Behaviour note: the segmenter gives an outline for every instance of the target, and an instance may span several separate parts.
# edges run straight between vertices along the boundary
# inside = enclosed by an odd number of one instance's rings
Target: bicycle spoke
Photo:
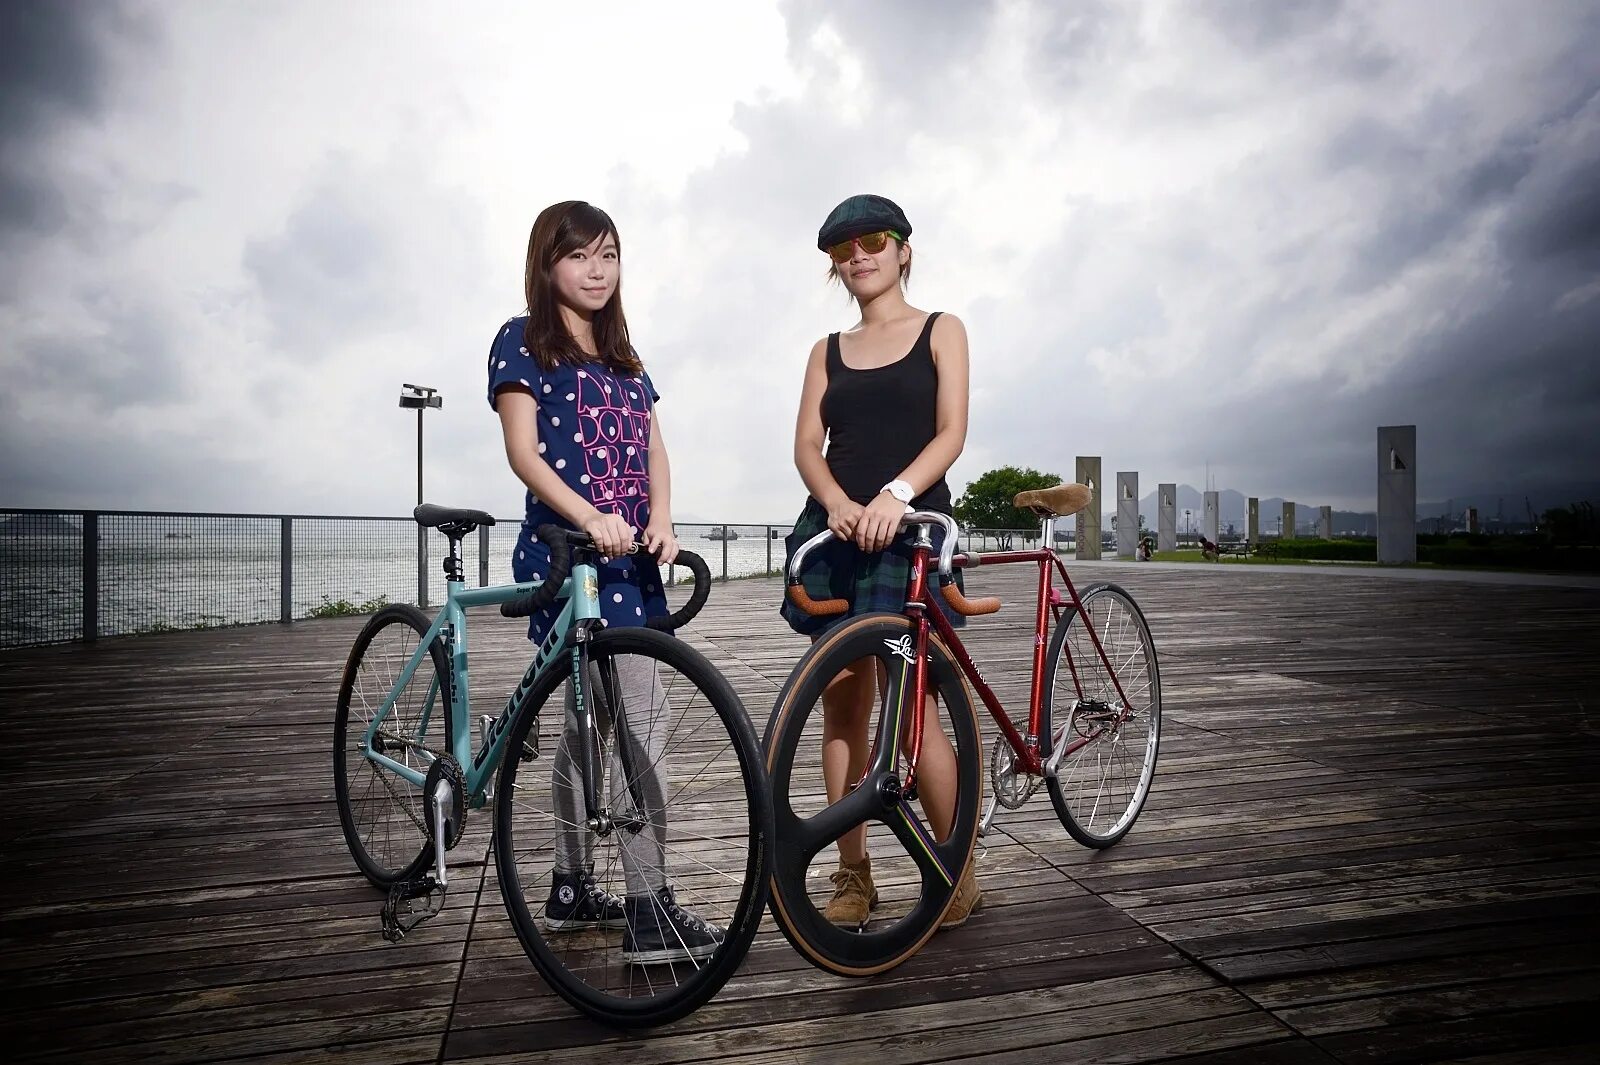
[[[665,637],[608,630],[594,638],[592,668],[579,677],[565,677],[543,697],[552,710],[565,705],[569,713],[544,715],[552,736],[541,759],[507,764],[497,827],[505,832],[500,890],[521,900],[524,916],[512,915],[519,939],[549,984],[570,1000],[581,994],[585,1009],[649,1009],[699,997],[728,977],[730,952],[743,950],[761,911],[749,905],[753,887],[766,881],[747,878],[763,838],[746,818],[752,798],[754,752],[740,749],[726,710],[670,656],[657,651]],[[580,685],[594,716],[581,722],[570,711]],[[571,894],[558,901],[557,889],[569,883],[579,885],[579,912],[595,916],[575,918]],[[727,927],[736,916],[747,930],[736,937]],[[726,930],[703,936],[695,920]],[[539,840],[533,850],[518,845],[525,838]],[[623,913],[630,914],[631,928],[620,927]],[[511,735],[519,741],[529,724]]]
[[[947,861],[940,853],[941,847],[908,803],[903,798],[885,820],[885,822],[926,879],[935,878],[950,887],[954,886],[962,870],[949,868]]]
[[[818,849],[836,840],[850,830],[875,818],[881,811],[880,799],[869,787],[859,787],[821,811],[800,822],[801,841],[809,846],[815,844]]]
[[[736,876],[706,862],[692,852],[669,843],[664,845],[664,849],[669,853],[677,855],[684,859],[688,864],[698,867],[712,874],[733,884],[742,886],[744,880],[743,876]],[[685,834],[673,833],[680,836]]]
[[[1084,610],[1069,618],[1057,660],[1053,663],[1052,700],[1069,717],[1062,725],[1062,737],[1085,736],[1089,740],[1065,756],[1051,785],[1051,797],[1063,822],[1078,840],[1092,846],[1107,846],[1126,832],[1142,808],[1154,768],[1159,731],[1160,694],[1153,650],[1141,616],[1123,592],[1110,585],[1090,589],[1083,597]],[[1073,703],[1064,688],[1070,681],[1083,701]],[[1099,639],[1098,650],[1088,626]]]
[[[346,838],[364,873],[383,887],[420,866],[427,856],[426,808],[419,787],[372,758],[378,752],[399,765],[422,774],[443,753],[444,719],[424,721],[428,686],[438,684],[438,664],[431,651],[424,653],[410,679],[397,690],[401,669],[421,645],[428,623],[412,608],[390,608],[374,616],[352,650],[353,661],[340,690],[337,728],[340,736],[336,767],[336,793]],[[370,729],[373,750],[365,744]],[[438,741],[429,730],[437,728]]]

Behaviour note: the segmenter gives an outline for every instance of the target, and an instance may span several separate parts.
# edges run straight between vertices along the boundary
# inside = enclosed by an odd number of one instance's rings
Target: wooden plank
[[[575,1060],[766,1061],[840,1053],[891,1060],[1118,1061],[1252,1062],[1478,1060],[1484,1065],[1591,1060],[1583,998],[1597,998],[1597,967],[1582,948],[1599,931],[1600,725],[1583,707],[1600,680],[1600,591],[1412,582],[1308,573],[1108,564],[1072,568],[1081,583],[1109,575],[1140,599],[1161,652],[1165,718],[1162,763],[1147,811],[1122,845],[1097,853],[1070,842],[1042,793],[1024,810],[1003,813],[980,858],[989,906],[900,969],[867,981],[842,980],[805,965],[767,921],[742,969],[710,1005],[659,1033],[614,1033],[578,1018],[534,973],[501,907],[484,814],[452,857],[459,885],[444,915],[395,947],[377,939],[378,895],[355,876],[334,817],[328,750],[334,692],[358,619],[179,634],[0,653],[0,723],[18,743],[19,815],[0,828],[0,855],[17,882],[0,921],[0,966],[14,990],[0,1006],[0,1032],[15,1058],[67,1060],[110,1047],[105,1060],[381,1062],[515,1059],[552,1052]],[[722,584],[686,638],[727,674],[760,732],[779,686],[806,645],[778,620],[776,580]],[[971,587],[1024,607],[974,621],[963,635],[1002,699],[1016,711],[1028,695],[1030,588],[1023,570],[982,569]],[[523,628],[478,609],[471,614],[473,708],[494,712],[528,658]],[[883,863],[886,887],[904,879]]]
[[[1593,970],[1482,981],[1459,987],[1401,992],[1386,989],[1383,994],[1276,1010],[1274,1015],[1302,1034],[1315,1037],[1394,1025],[1482,1017],[1496,1012],[1600,1002],[1600,975]]]
[[[1577,1044],[1594,1044],[1593,1003],[1589,1002],[1447,1020],[1393,1025],[1318,1038],[1315,1042],[1339,1061],[1357,1065],[1386,1065],[1399,1062],[1428,1061],[1505,1051],[1524,1052],[1534,1049],[1559,1050]]]

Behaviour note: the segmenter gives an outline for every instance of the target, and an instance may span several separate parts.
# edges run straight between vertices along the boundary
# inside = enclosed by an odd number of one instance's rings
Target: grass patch
[[[1244,565],[1324,565],[1334,560],[1278,557],[1223,555],[1218,559],[1205,559],[1199,549],[1189,549],[1167,552],[1154,552],[1152,558],[1154,562],[1203,563],[1209,565],[1223,564]]]
[[[1587,555],[1559,551],[1529,551],[1525,553],[1492,555],[1485,561],[1483,555],[1431,552],[1424,545],[1419,545],[1419,561],[1414,564],[1379,564],[1374,561],[1350,561],[1330,559],[1224,555],[1218,560],[1203,559],[1200,550],[1184,550],[1154,553],[1152,561],[1191,564],[1202,563],[1208,565],[1331,566],[1384,569],[1399,568],[1447,571],[1566,574],[1600,572],[1600,552],[1591,551]]]
[[[202,631],[223,626],[209,621],[202,621],[191,624],[174,624],[164,620],[158,620],[148,625],[134,630],[133,635],[153,634],[177,632]]]
[[[320,619],[373,614],[390,603],[387,597],[381,595],[358,604],[346,599],[333,600],[327,595],[322,595],[322,604],[309,610],[305,616],[309,619]]]

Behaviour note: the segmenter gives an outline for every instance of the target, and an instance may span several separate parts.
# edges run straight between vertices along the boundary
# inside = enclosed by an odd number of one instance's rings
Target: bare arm
[[[505,451],[512,470],[535,496],[548,504],[577,528],[589,534],[604,553],[614,557],[623,553],[632,539],[632,532],[619,516],[602,514],[589,502],[565,484],[564,480],[538,453],[537,405],[531,392],[509,386],[496,392],[496,409],[501,421]]]
[[[671,474],[669,457],[663,435],[659,411],[652,409],[651,436],[648,449],[648,462],[650,517],[646,529],[642,531],[641,540],[649,550],[656,554],[660,563],[671,564],[676,558],[679,548],[672,526],[671,505]]]
[[[810,494],[827,508],[847,497],[827,466],[823,451],[827,432],[821,416],[821,400],[827,385],[826,362],[826,338],[816,342],[808,357],[797,419],[794,447],[794,462]]]
[[[936,321],[930,339],[937,369],[936,434],[898,478],[910,484],[915,496],[925,492],[946,474],[963,450],[968,424],[969,387],[969,364],[968,339],[963,323],[955,315],[943,314]]]
[[[825,337],[814,345],[808,358],[797,419],[794,447],[794,461],[803,481],[813,497],[828,511],[830,528],[843,539],[851,535],[862,507],[849,499],[828,468],[823,451],[826,434],[821,412],[821,401],[827,385],[826,355],[827,341]]]
[[[652,410],[652,415],[647,467],[649,480],[649,499],[652,524],[659,520],[671,525],[671,475],[669,457],[663,435],[659,411]]]

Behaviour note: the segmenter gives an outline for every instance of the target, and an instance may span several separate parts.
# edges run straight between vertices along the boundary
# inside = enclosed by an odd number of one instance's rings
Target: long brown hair
[[[530,234],[525,274],[525,291],[529,316],[524,335],[525,345],[544,370],[554,370],[559,364],[576,365],[593,362],[596,358],[583,350],[570,333],[561,315],[552,271],[555,264],[573,251],[587,246],[605,234],[617,242],[619,261],[621,256],[620,237],[612,220],[604,211],[584,201],[565,201],[547,207],[537,216]],[[642,365],[631,343],[621,300],[621,281],[608,303],[593,315],[594,341],[600,361],[612,371],[632,375],[642,372]]]

